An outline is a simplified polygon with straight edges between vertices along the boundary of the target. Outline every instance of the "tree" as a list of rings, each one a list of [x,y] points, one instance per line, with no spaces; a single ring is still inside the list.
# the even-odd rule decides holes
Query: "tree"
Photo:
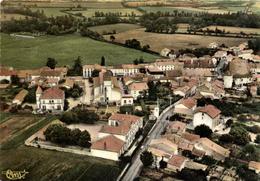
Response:
[[[207,175],[205,171],[199,170],[195,170],[187,168],[182,169],[180,172],[177,172],[177,177],[183,180],[188,181],[190,180],[195,181],[207,181],[207,177],[206,177]]]
[[[32,87],[28,89],[28,93],[25,98],[25,102],[32,103],[36,103],[36,91],[37,87],[35,86]]]
[[[201,135],[199,136],[201,137],[205,137],[210,138],[212,134],[212,131],[207,125],[203,124],[202,125],[196,126],[194,130],[195,134]]]
[[[82,76],[83,70],[82,64],[81,62],[81,58],[79,55],[75,61],[74,59],[74,64],[72,68],[68,70],[68,71],[67,75],[72,76]]]
[[[201,162],[202,163],[207,165],[211,165],[216,164],[217,161],[212,157],[207,155],[206,155],[202,157]]]
[[[105,66],[105,57],[103,55],[101,58],[101,63],[100,64],[101,66]]]
[[[56,69],[55,68],[57,64],[57,61],[53,58],[47,58],[46,66],[52,69]]]
[[[61,116],[60,120],[65,123],[68,124],[75,123],[76,119],[77,121],[77,116],[74,112],[68,111],[66,112],[64,112]]]
[[[226,122],[226,127],[230,127],[233,123],[233,120],[232,119],[228,119]]]
[[[220,136],[219,139],[220,142],[229,143],[233,143],[234,139],[232,135],[228,134],[224,134]]]
[[[238,168],[237,166],[236,172],[243,180],[248,181],[258,181],[259,179],[258,173],[257,175],[254,171],[248,169],[248,166],[244,164],[242,166],[241,164]]]
[[[248,47],[253,50],[254,50],[255,54],[256,53],[260,50],[260,38],[256,38],[252,40],[249,40],[248,43]]]
[[[98,77],[100,72],[99,70],[95,69],[92,71],[92,77]]]
[[[71,141],[72,144],[77,145],[82,133],[81,132],[78,128],[76,129],[74,129],[72,130],[70,135]]]
[[[260,144],[260,135],[259,133],[256,137],[255,142],[256,143]]]
[[[64,104],[64,111],[68,110],[69,108],[69,103],[67,99],[65,99]]]
[[[163,160],[163,157],[162,159],[159,163],[161,169],[167,168],[167,162]]]
[[[154,160],[152,153],[147,151],[146,151],[142,152],[142,154],[140,155],[140,159],[145,167],[147,167],[151,165],[153,165],[151,164],[155,161]]]
[[[238,144],[239,145],[245,145],[250,142],[251,139],[249,134],[247,133],[249,132],[240,125],[235,125],[233,126],[232,127],[229,134],[233,136],[234,138],[234,143]]]
[[[78,140],[78,145],[80,146],[89,148],[91,145],[90,141],[91,143],[91,138],[89,133],[88,133],[86,130],[82,132]]]
[[[14,85],[20,85],[20,78],[16,75],[11,75],[11,83]]]
[[[114,42],[115,40],[115,36],[111,35],[110,37],[110,41]]]

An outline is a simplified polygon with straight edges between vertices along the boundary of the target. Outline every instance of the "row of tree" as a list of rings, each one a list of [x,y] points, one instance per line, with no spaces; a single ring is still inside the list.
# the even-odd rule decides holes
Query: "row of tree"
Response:
[[[65,123],[67,124],[80,123],[93,124],[98,121],[100,120],[99,115],[92,111],[90,111],[84,108],[83,109],[79,106],[74,108],[70,111],[64,112],[61,116],[60,120]]]
[[[91,138],[89,133],[85,130],[86,131],[81,131],[78,129],[74,129],[72,130],[60,124],[53,124],[49,126],[44,133],[46,140],[51,142],[63,145],[75,145],[88,148],[91,146]]]

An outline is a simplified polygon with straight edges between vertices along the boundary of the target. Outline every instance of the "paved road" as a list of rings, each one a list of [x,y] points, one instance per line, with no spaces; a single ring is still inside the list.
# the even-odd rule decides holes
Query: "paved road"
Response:
[[[173,110],[175,105],[179,103],[182,100],[179,100],[170,107],[166,108],[168,109],[162,113],[159,117],[153,128],[149,133],[142,145],[146,148],[148,146],[152,139],[160,137],[161,133],[163,132],[166,127],[168,123],[168,120],[166,120],[167,116],[171,116],[172,114],[172,110]],[[136,153],[133,158],[132,161],[132,163],[124,177],[123,176],[122,181],[132,181],[134,178],[138,176],[142,168],[142,163],[140,160],[140,156],[143,150],[140,148]]]

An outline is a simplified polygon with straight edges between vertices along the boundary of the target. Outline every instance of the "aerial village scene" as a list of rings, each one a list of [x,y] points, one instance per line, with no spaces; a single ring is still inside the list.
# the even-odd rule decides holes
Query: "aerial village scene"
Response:
[[[256,0],[1,0],[0,24],[0,181],[18,180],[33,181],[260,181],[260,175],[260,1]]]

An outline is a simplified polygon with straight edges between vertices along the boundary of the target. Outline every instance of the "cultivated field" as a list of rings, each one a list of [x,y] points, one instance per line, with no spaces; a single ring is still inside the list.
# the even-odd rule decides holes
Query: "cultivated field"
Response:
[[[123,8],[121,2],[97,2],[93,1],[89,2],[85,1],[86,2],[72,2],[71,0],[67,1],[60,2],[56,1],[51,2],[49,1],[31,1],[33,2],[27,1],[11,1],[7,0],[4,5],[7,6],[18,6],[37,7],[66,7],[64,8],[73,7],[79,7],[98,8]]]
[[[124,63],[132,63],[134,59],[138,58],[143,57],[145,61],[153,61],[158,57],[153,55],[136,50],[123,47],[117,45],[113,45],[108,43],[97,41],[91,39],[86,37],[82,37],[78,35],[54,36],[50,36],[38,37],[33,39],[25,38],[18,38],[12,37],[6,34],[1,34],[2,53],[1,62],[5,65],[12,66],[19,69],[27,68],[35,68],[39,67],[44,66],[48,57],[52,57],[57,60],[59,66],[72,65],[75,59],[79,56],[81,56],[82,62],[84,64],[99,63],[102,56],[106,57],[106,62],[108,65],[112,65]]]
[[[63,10],[68,9],[66,8],[57,8],[53,7],[55,8],[29,8],[33,11],[38,11],[36,10],[43,11],[44,11],[44,13],[47,17],[56,16],[62,16],[67,14],[60,11]]]
[[[17,149],[5,150],[0,151],[1,166],[1,170],[5,170],[9,169],[16,170],[25,170],[29,172],[26,176],[26,181],[33,181],[37,180],[42,181],[48,181],[52,180],[59,181],[86,181],[84,180],[93,181],[99,180],[106,181],[112,181],[116,179],[120,172],[119,168],[117,166],[114,162],[102,159],[80,155],[73,154],[47,150],[31,147],[21,146]],[[0,179],[4,180],[4,176],[5,175],[1,174]]]
[[[111,32],[116,31],[116,33],[119,33],[131,30],[137,29],[142,27],[142,26],[134,24],[119,23],[117,24],[104,25],[91,27],[89,29],[93,31],[100,33],[98,34],[102,34],[113,33]]]
[[[26,180],[31,181],[37,180],[42,181],[56,180],[59,181],[68,181],[77,180],[81,181],[88,180],[92,181],[97,180],[115,180],[119,174],[120,170],[115,162],[97,158],[67,153],[53,151],[31,147],[24,146],[24,141],[33,134],[51,122],[54,118],[43,119],[35,118],[34,122],[32,117],[20,116],[13,116],[1,124],[1,135],[7,136],[8,135],[13,135],[1,145],[0,156],[0,164],[1,172],[8,169],[15,170],[25,170],[30,173],[26,175]],[[0,180],[6,180],[4,174],[0,174]],[[2,128],[12,130],[4,133]],[[14,133],[10,133],[16,131],[18,132]]]
[[[0,142],[1,144],[11,138],[21,133],[21,131],[28,128],[38,121],[39,119],[38,117],[34,116],[13,116],[6,118],[9,119],[0,124]]]
[[[208,9],[204,8],[200,8],[186,7],[139,7],[143,10],[147,12],[154,12],[154,13],[159,11],[162,12],[170,12],[172,13],[177,10],[180,11],[189,12],[191,13],[206,12],[214,14],[222,14],[230,12],[228,11],[230,10],[215,8]]]
[[[207,28],[211,30],[215,30],[217,28],[221,30],[225,30],[225,32],[236,33],[240,33],[242,31],[245,33],[249,34],[253,33],[251,34],[260,34],[260,29],[258,28],[242,28],[238,27],[222,26],[209,26],[202,29],[204,30],[208,29]]]
[[[212,42],[216,42],[220,44],[224,43],[228,46],[234,46],[246,41],[247,41],[247,39],[237,38],[221,37],[209,36],[193,35],[173,34],[162,34],[145,32],[143,27],[142,29],[133,30],[113,35],[116,37],[115,41],[123,43],[126,41],[124,40],[135,38],[140,41],[143,45],[145,44],[149,44],[152,50],[159,52],[164,48],[175,49],[196,48],[202,47],[206,47]],[[108,39],[109,39],[110,35],[106,36],[104,36]]]
[[[26,16],[18,14],[11,14],[1,13],[0,20],[1,21],[8,21],[12,19],[19,20],[20,19],[24,19]]]
[[[142,15],[142,13],[136,9],[126,8],[108,8],[110,9],[102,8],[89,8],[89,9],[81,11],[67,11],[73,14],[80,13],[84,16],[87,17],[93,17],[95,14],[95,12],[102,12],[106,14],[107,13],[120,13],[121,16],[131,16],[132,13],[133,15],[133,13],[138,16]]]

